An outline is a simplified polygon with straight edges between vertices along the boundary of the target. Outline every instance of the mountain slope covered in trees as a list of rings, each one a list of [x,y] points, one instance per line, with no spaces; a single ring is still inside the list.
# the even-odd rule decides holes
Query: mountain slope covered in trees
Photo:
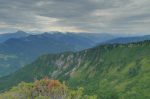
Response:
[[[8,40],[2,43],[0,43],[0,77],[11,73],[24,66],[24,65],[29,63],[33,61],[39,56],[43,54],[50,53],[58,53],[68,51],[77,51],[93,47],[94,46],[99,42],[105,41],[111,38],[115,38],[114,37],[110,35],[104,36],[100,34],[91,34],[93,35],[82,33],[83,34],[68,33],[64,34],[59,32],[51,33],[46,33],[34,35],[22,36],[26,34],[27,35],[26,33],[22,31],[17,31],[19,32],[9,34],[5,34],[5,37],[3,33],[3,36],[0,38],[6,39],[6,36]],[[106,38],[105,40],[100,38]]]
[[[78,52],[69,52],[58,54],[54,54],[44,55],[39,58],[34,62],[24,67],[13,74],[0,79],[0,90],[3,91],[23,81],[30,82],[36,79],[40,79],[46,76],[50,77],[48,78],[58,79],[62,81],[66,81],[67,85],[73,88],[75,88],[78,86],[85,88],[85,93],[89,95],[97,95],[99,99],[150,99],[149,91],[150,92],[149,82],[150,84],[150,51],[149,53],[150,47],[150,41],[145,41],[143,42],[134,43],[126,44],[120,44],[104,45],[98,46],[94,48],[89,49]]]
[[[78,51],[89,48],[93,47],[100,44],[123,43],[135,42],[139,41],[148,40],[150,39],[150,36],[149,35],[133,37],[128,37],[116,38],[120,36],[121,35],[113,35],[105,33],[69,33],[54,32],[39,34],[31,34],[21,31],[19,31],[15,33],[11,33],[1,34],[0,37],[0,77],[7,75],[14,72],[25,65],[30,63],[32,62],[38,57],[43,54],[52,53],[59,53],[69,51]]]

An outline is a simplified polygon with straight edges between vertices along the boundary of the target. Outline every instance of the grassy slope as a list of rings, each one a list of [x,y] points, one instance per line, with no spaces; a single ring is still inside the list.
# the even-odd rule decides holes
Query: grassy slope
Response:
[[[92,59],[87,60],[86,64],[79,68],[73,73],[71,78],[69,81],[71,85],[71,86],[75,86],[80,85],[86,88],[87,93],[96,93],[103,99],[115,99],[120,98],[127,99],[124,97],[128,97],[128,99],[149,99],[150,97],[149,93],[150,91],[150,86],[149,88],[150,80],[150,51],[149,53],[150,48],[150,44],[144,44],[146,45],[142,45],[138,46],[139,45],[126,46],[111,48],[110,49],[106,47],[105,51],[100,52],[101,48],[93,49],[93,51],[91,51],[91,55],[88,56]]]
[[[75,53],[64,53],[55,55],[44,55],[31,64],[26,66],[15,73],[9,76],[1,78],[0,83],[0,89],[2,90],[10,87],[20,82],[21,81],[32,81],[35,79],[39,79],[45,76],[48,76],[52,78],[56,78],[62,80],[66,80],[66,81],[70,86],[74,88],[75,87],[80,86],[84,87],[87,94],[97,94],[99,98],[106,99],[115,99],[119,98],[122,99],[126,99],[128,96],[128,99],[149,99],[150,97],[149,93],[150,91],[149,82],[150,84],[150,51],[149,53],[150,47],[150,41],[144,41],[146,42],[141,42],[136,44],[118,45],[108,45],[100,46],[90,49]]]

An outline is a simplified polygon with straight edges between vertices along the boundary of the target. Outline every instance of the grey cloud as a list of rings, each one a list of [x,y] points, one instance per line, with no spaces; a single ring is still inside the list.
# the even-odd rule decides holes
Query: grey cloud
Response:
[[[144,32],[148,34],[149,32],[149,28],[150,24],[149,19],[150,21],[150,15],[149,11],[150,9],[150,5],[149,7],[150,1],[148,0],[0,0],[0,31],[7,30],[13,30],[22,29],[27,31],[30,30],[40,31],[41,30],[50,31],[54,29],[60,31],[64,31],[62,28],[65,28],[65,31],[77,31],[100,32],[112,32],[133,33]],[[73,30],[68,29],[73,28]],[[52,28],[49,27],[54,27]]]

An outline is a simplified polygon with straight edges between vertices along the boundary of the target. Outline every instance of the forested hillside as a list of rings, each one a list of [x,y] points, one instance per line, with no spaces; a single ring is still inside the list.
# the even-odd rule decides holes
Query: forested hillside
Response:
[[[73,53],[74,52],[69,52],[58,54],[54,54],[44,55],[40,57],[34,62],[24,67],[13,74],[6,77],[0,78],[0,91],[4,91],[13,86],[16,85],[22,81],[30,82],[35,80],[40,79],[46,76],[50,77],[48,78],[58,79],[61,81],[65,81],[68,86],[72,88],[83,87],[85,90],[85,94],[90,95],[97,95],[98,99],[149,99],[150,97],[149,93],[150,89],[149,85],[150,83],[150,41],[146,41],[142,42],[126,44],[122,44],[102,45],[97,47],[82,51]]]
[[[69,51],[79,51],[85,49],[90,48],[97,45],[97,43],[103,42],[107,40],[109,40],[115,37],[115,36],[107,34],[97,34],[91,33],[93,34],[87,33],[78,34],[72,33],[53,32],[48,33],[36,34],[28,34],[22,31],[19,31],[15,33],[3,34],[0,35],[0,40],[3,39],[4,39],[2,43],[0,43],[0,77],[7,75],[13,72],[27,64],[31,63],[32,62],[38,57],[43,54],[52,53],[59,53]]]

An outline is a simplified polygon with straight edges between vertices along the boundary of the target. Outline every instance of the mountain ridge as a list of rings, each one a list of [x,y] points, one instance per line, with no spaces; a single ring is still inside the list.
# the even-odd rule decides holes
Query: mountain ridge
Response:
[[[84,34],[81,34],[83,35],[70,33],[63,34],[59,32],[55,32],[55,33],[33,34],[24,37],[16,38],[11,38],[0,44],[0,69],[0,76],[3,76],[11,73],[25,65],[31,62],[37,58],[35,57],[37,57],[43,54],[50,53],[59,53],[67,51],[77,51],[89,48],[94,46],[98,44],[94,41],[96,41],[102,36],[97,37],[98,34],[96,34],[96,36]],[[95,39],[96,37],[97,39]]]
[[[107,41],[106,43],[114,44],[115,43],[121,43],[119,44],[124,43],[138,42],[146,40],[150,40],[150,35],[144,35],[142,36],[138,36],[124,37],[120,37]]]
[[[21,81],[24,81],[29,82],[34,80],[35,79],[40,79],[46,76],[50,77],[51,78],[58,79],[62,81],[66,81],[67,84],[73,88],[79,86],[84,87],[86,91],[86,93],[91,94],[97,94],[99,98],[106,99],[113,99],[110,97],[114,97],[114,99],[121,99],[117,97],[123,97],[130,96],[130,99],[144,99],[148,99],[149,95],[142,92],[144,92],[148,93],[149,87],[146,87],[149,85],[150,79],[148,78],[150,74],[149,73],[150,68],[148,66],[150,62],[149,60],[150,56],[149,52],[150,46],[150,41],[145,41],[141,42],[125,44],[113,44],[97,46],[97,47],[85,50],[78,52],[69,52],[57,54],[44,55],[39,58],[34,62],[24,67],[15,73],[9,76],[1,78],[0,81],[1,84],[0,87],[1,90],[12,86],[13,85],[15,85]],[[140,89],[143,90],[140,95],[140,91],[136,89]],[[145,85],[144,89],[140,88]],[[101,91],[103,92],[105,93],[101,94]],[[134,98],[135,96],[136,93],[136,97],[137,98]],[[135,91],[137,92],[132,94]],[[130,95],[127,94],[130,92]]]
[[[15,38],[27,37],[29,34],[23,31],[18,31],[14,33],[8,33],[0,34],[0,43],[2,43],[8,40],[8,39]]]

